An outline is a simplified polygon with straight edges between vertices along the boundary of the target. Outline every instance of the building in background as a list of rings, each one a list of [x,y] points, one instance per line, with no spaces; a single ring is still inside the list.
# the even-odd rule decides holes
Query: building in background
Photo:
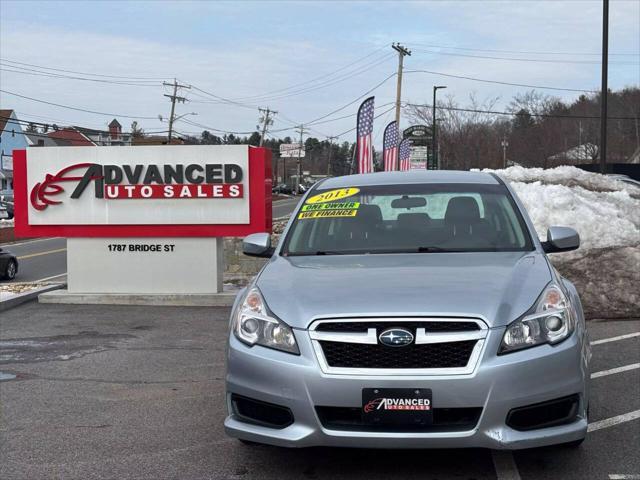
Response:
[[[109,130],[105,131],[90,129],[82,127],[72,127],[75,129],[86,137],[98,146],[128,146],[132,145],[132,133],[122,133],[122,125],[114,118],[108,125]]]
[[[13,151],[27,148],[28,142],[13,110],[0,110],[0,191],[7,192],[13,192]]]

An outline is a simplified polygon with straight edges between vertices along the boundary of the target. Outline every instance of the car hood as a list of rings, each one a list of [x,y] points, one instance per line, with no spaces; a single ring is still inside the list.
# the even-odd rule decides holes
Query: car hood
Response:
[[[350,255],[281,257],[276,255],[268,262],[256,281],[270,310],[293,328],[306,328],[316,318],[323,317],[423,315],[477,317],[483,318],[491,327],[506,325],[530,309],[552,277],[545,255],[533,252],[448,253]]]

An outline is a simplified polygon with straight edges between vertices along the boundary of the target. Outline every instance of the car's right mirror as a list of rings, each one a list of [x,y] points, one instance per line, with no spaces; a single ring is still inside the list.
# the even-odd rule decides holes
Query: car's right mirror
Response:
[[[542,243],[543,248],[546,253],[552,253],[569,251],[578,249],[580,244],[580,238],[578,233],[571,227],[551,226],[547,231],[547,240]]]
[[[247,236],[243,240],[242,247],[244,255],[266,258],[270,258],[273,254],[275,250],[271,245],[271,236],[267,233],[256,233]]]

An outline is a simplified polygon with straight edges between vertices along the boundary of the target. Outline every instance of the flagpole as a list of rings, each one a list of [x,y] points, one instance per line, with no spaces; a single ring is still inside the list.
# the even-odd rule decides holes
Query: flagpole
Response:
[[[353,174],[354,165],[356,156],[356,152],[358,147],[358,141],[356,141],[353,151],[351,164],[350,166],[350,170],[349,175]]]

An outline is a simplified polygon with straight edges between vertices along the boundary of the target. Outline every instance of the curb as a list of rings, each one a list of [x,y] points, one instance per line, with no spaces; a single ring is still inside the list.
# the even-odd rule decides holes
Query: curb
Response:
[[[39,297],[39,295],[66,287],[66,284],[62,283],[60,284],[56,284],[41,288],[26,293],[20,294],[12,298],[6,300],[0,301],[0,312],[10,309],[22,304],[33,300]]]
[[[239,290],[230,290],[215,294],[112,294],[90,293],[70,293],[65,289],[53,291],[48,291],[38,295],[38,302],[44,304],[78,304],[111,305],[164,306],[187,306],[210,307],[228,307],[232,306]]]

